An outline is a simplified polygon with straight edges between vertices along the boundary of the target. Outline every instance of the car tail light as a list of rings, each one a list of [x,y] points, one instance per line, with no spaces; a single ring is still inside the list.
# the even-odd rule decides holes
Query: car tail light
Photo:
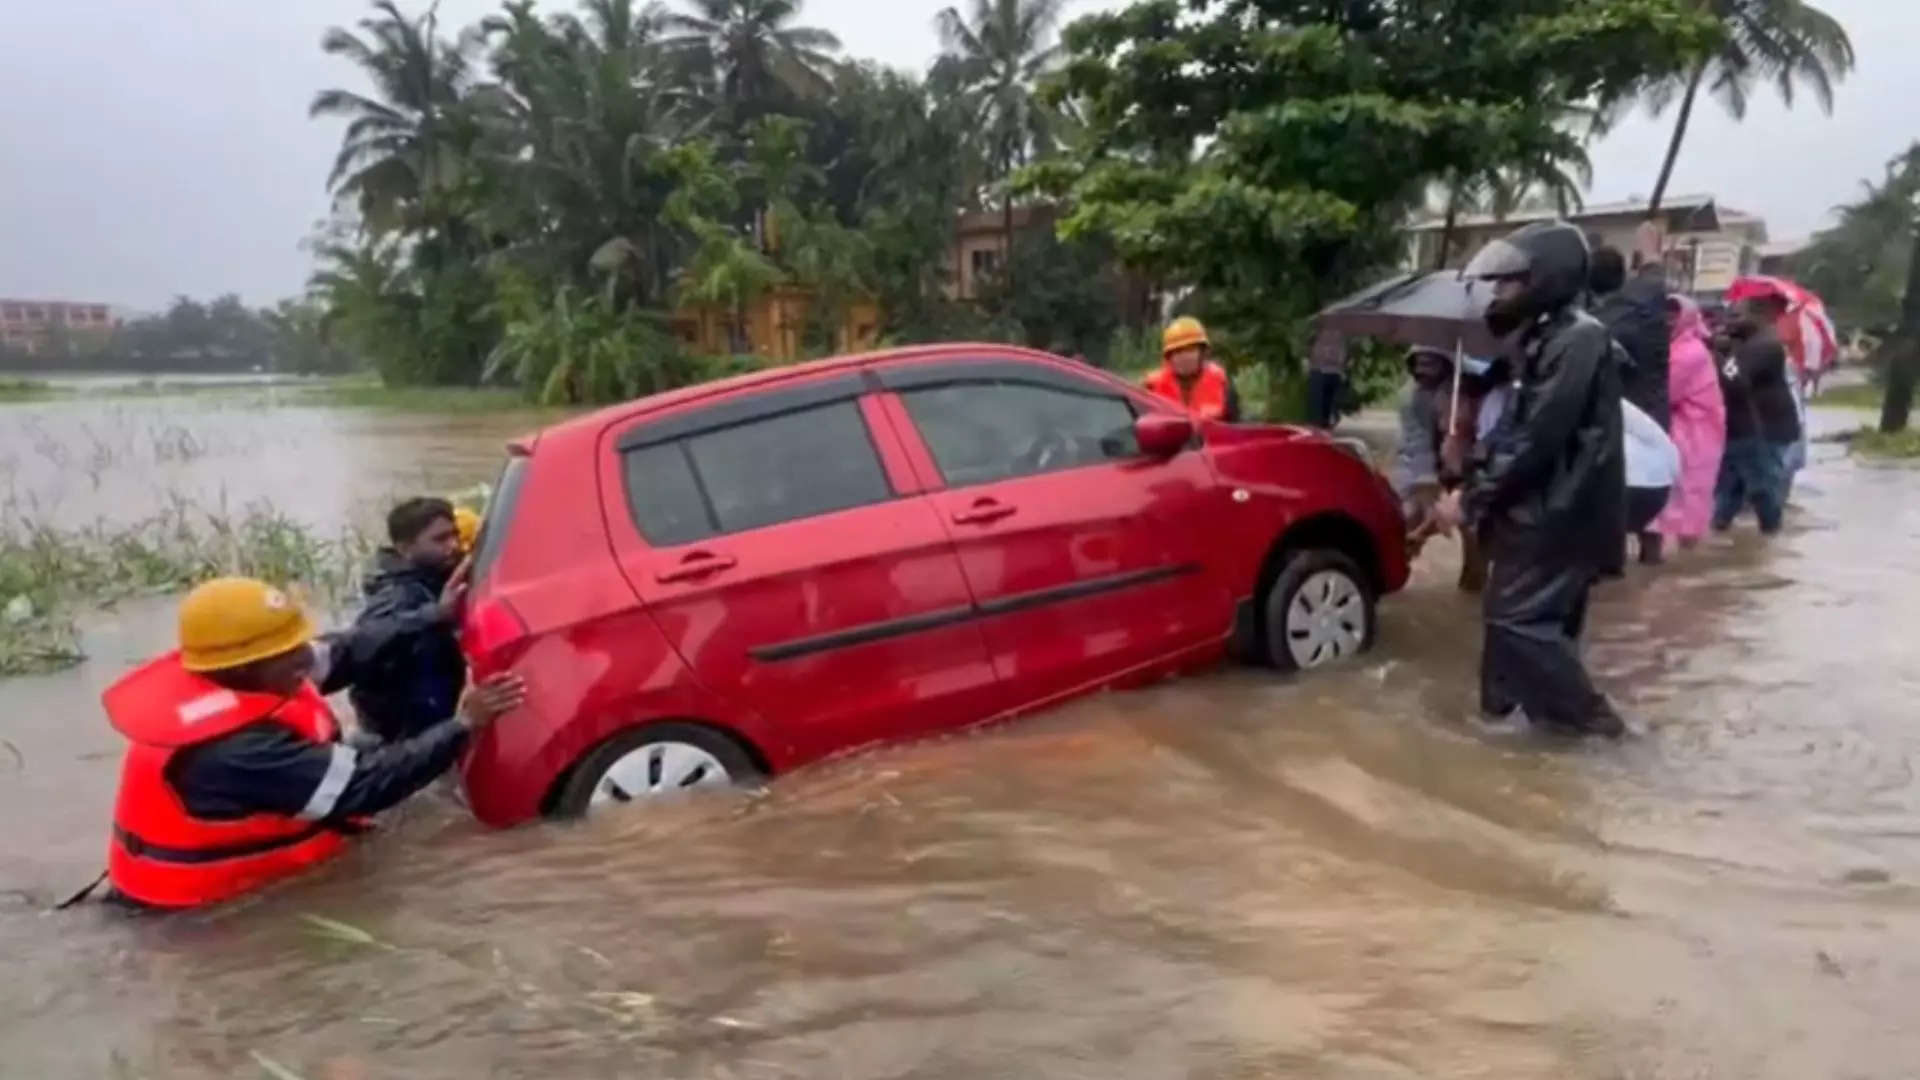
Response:
[[[514,652],[529,639],[526,624],[504,598],[485,598],[472,603],[464,623],[461,645],[477,675],[509,666]]]

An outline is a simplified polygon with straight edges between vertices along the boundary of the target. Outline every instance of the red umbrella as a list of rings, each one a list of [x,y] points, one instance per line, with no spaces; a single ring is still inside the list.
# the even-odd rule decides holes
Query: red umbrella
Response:
[[[1737,278],[1728,289],[1725,298],[1730,305],[1749,298],[1773,296],[1784,300],[1788,308],[1778,327],[1781,338],[1797,371],[1804,377],[1821,373],[1833,367],[1838,355],[1837,335],[1821,297],[1790,279],[1774,276],[1755,275]]]

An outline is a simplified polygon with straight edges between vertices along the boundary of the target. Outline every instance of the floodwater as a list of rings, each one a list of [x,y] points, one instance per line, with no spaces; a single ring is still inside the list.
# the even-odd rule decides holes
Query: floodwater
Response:
[[[1410,591],[1385,604],[1382,645],[1366,664],[1289,683],[1238,670],[1108,696],[980,734],[881,751],[781,778],[762,794],[725,794],[577,824],[487,832],[443,796],[418,799],[374,842],[311,878],[210,916],[132,919],[100,907],[43,915],[39,906],[97,871],[118,750],[94,699],[120,668],[165,643],[167,604],[132,604],[89,625],[92,661],[71,673],[0,683],[0,808],[11,826],[0,849],[0,1075],[8,1077],[404,1077],[917,1078],[1872,1078],[1920,1076],[1920,793],[1915,784],[1920,686],[1920,474],[1853,464],[1832,447],[1817,447],[1786,536],[1764,545],[1750,530],[1606,589],[1595,610],[1589,656],[1604,686],[1652,730],[1624,746],[1485,741],[1465,733],[1477,647],[1473,604],[1452,592],[1448,548],[1430,550]],[[196,423],[242,450],[205,453],[172,481],[227,484],[233,497],[294,493],[331,513],[408,482],[466,483],[491,471],[506,422],[252,408]],[[5,412],[0,447],[22,452],[18,410]]]

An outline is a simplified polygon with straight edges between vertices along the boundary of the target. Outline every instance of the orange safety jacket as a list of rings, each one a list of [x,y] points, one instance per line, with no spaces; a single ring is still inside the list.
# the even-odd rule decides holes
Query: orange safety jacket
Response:
[[[1181,404],[1198,417],[1205,419],[1222,419],[1226,412],[1231,384],[1225,368],[1209,360],[1190,384],[1184,385],[1168,363],[1146,377],[1144,385],[1147,390],[1166,399]]]
[[[347,841],[335,826],[277,813],[258,813],[227,821],[194,818],[167,778],[167,765],[177,753],[268,719],[318,743],[333,742],[339,729],[328,705],[311,682],[291,697],[231,691],[183,668],[176,653],[169,653],[126,675],[106,691],[102,699],[112,725],[131,741],[123,762],[108,859],[108,876],[115,888],[133,900],[155,907],[188,908],[225,901],[302,871],[341,852]]]

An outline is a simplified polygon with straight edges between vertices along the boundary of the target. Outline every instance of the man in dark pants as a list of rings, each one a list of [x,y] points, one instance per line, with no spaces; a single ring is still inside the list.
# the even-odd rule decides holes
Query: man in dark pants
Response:
[[[1719,375],[1726,408],[1727,440],[1715,492],[1714,531],[1727,531],[1746,504],[1754,506],[1762,534],[1773,535],[1782,527],[1785,493],[1785,450],[1800,439],[1800,421],[1791,386],[1786,352],[1774,328],[1786,308],[1785,298],[1767,294],[1740,302],[1728,327],[1728,340],[1716,343],[1722,352]]]
[[[1577,306],[1588,277],[1588,250],[1581,232],[1561,221],[1529,225],[1483,249],[1462,273],[1494,286],[1485,321],[1498,337],[1516,333],[1520,382],[1516,401],[1481,452],[1482,462],[1463,494],[1448,497],[1441,512],[1447,523],[1467,522],[1479,530],[1493,561],[1483,608],[1482,709],[1492,719],[1517,726],[1522,720],[1567,733],[1623,735],[1625,726],[1585,671],[1579,652],[1590,588],[1597,578],[1621,572],[1626,518],[1619,349],[1603,326]]]
[[[387,517],[390,546],[379,551],[364,586],[365,605],[355,621],[356,647],[365,653],[349,696],[362,727],[386,740],[405,739],[452,715],[466,678],[465,663],[453,627],[461,588],[453,579],[461,557],[453,506],[441,498],[413,498],[396,505]]]
[[[1332,430],[1338,423],[1346,382],[1346,350],[1344,337],[1332,331],[1322,330],[1316,336],[1310,348],[1307,384],[1307,411],[1309,424],[1324,430]]]
[[[1664,268],[1659,259],[1657,233],[1643,236],[1640,266],[1629,276],[1626,257],[1616,248],[1603,245],[1595,249],[1588,282],[1593,296],[1593,313],[1625,351],[1631,365],[1622,373],[1623,395],[1664,430],[1670,424],[1670,336],[1666,303],[1667,292]],[[1655,563],[1662,561],[1662,538],[1657,532],[1640,531],[1639,544],[1642,562]]]

